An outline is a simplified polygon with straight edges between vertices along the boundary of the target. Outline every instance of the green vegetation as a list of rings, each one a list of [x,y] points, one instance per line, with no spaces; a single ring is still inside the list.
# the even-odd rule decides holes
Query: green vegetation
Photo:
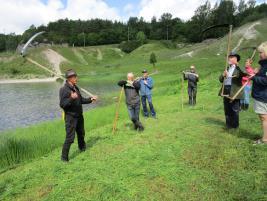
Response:
[[[63,164],[60,160],[61,145],[64,139],[64,122],[59,120],[12,131],[8,131],[0,134],[0,200],[124,200],[210,200],[214,201],[235,200],[266,200],[267,146],[253,146],[251,141],[261,136],[261,129],[259,121],[252,108],[247,112],[241,112],[240,129],[235,131],[227,132],[224,127],[223,107],[221,98],[217,96],[219,87],[218,76],[223,70],[225,61],[226,37],[211,43],[200,43],[193,46],[188,45],[179,49],[168,48],[160,42],[154,41],[138,48],[130,54],[124,54],[118,51],[115,46],[100,46],[81,48],[74,48],[54,47],[55,50],[69,60],[61,66],[63,70],[72,66],[81,74],[80,81],[82,85],[92,83],[96,81],[113,85],[129,71],[133,71],[137,76],[148,63],[152,51],[157,55],[159,73],[153,76],[155,81],[154,96],[154,102],[158,115],[158,119],[141,119],[146,128],[144,133],[136,133],[133,129],[127,115],[125,105],[121,106],[118,130],[116,134],[112,136],[112,125],[115,112],[115,107],[114,103],[85,113],[87,150],[84,154],[77,151],[77,144],[73,145],[71,151],[71,160],[69,164]],[[195,64],[200,77],[197,106],[192,108],[185,106],[183,111],[181,105],[181,71],[187,69],[191,64]],[[244,41],[243,46],[258,44],[267,33],[266,25],[267,20],[263,19],[255,28],[260,33],[253,39]],[[233,37],[235,46],[241,37],[237,29]],[[243,58],[248,57],[252,52],[249,50],[240,52]],[[120,95],[118,86],[118,94],[108,94],[109,99],[115,102],[112,97]],[[147,69],[151,72],[153,68],[149,65]]]
[[[115,44],[119,44],[125,41],[138,39],[134,42],[127,42],[122,45],[128,54],[130,48],[139,47],[146,39],[151,40],[171,40],[179,43],[184,42],[190,43],[195,42],[201,42],[203,38],[201,33],[203,29],[215,24],[233,24],[235,28],[249,22],[261,19],[267,16],[266,12],[267,8],[267,4],[263,3],[256,5],[256,0],[250,0],[246,2],[242,0],[237,4],[233,1],[221,0],[212,7],[210,1],[207,1],[196,9],[194,15],[190,20],[184,21],[179,18],[175,18],[169,13],[163,13],[159,19],[153,17],[150,22],[146,22],[142,17],[130,17],[126,24],[122,22],[98,19],[93,19],[84,21],[78,20],[61,19],[55,22],[50,22],[47,26],[42,25],[38,27],[32,26],[21,35],[16,35],[12,34],[6,35],[0,34],[0,51],[15,50],[18,44],[26,42],[31,36],[40,31],[45,31],[46,34],[38,37],[36,41],[40,42],[58,44],[69,44],[69,46],[83,46],[94,45]],[[223,36],[227,31],[227,29],[219,29],[206,34],[204,38],[217,38]],[[125,48],[125,44],[128,44],[128,48]],[[140,44],[140,37],[142,38]]]

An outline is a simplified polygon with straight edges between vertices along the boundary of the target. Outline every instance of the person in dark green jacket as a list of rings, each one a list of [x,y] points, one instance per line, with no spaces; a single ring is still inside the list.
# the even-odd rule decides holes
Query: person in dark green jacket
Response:
[[[238,66],[238,62],[239,62],[241,58],[238,54],[232,53],[229,56],[229,66],[225,72],[221,75],[219,79],[222,84],[223,82],[223,85],[220,91],[220,96],[223,96],[224,108],[226,123],[226,127],[229,129],[234,129],[239,127],[239,119],[240,101],[243,97],[243,92],[238,95],[236,99],[232,101],[229,97],[233,97],[236,93],[242,86],[242,77],[246,75]]]

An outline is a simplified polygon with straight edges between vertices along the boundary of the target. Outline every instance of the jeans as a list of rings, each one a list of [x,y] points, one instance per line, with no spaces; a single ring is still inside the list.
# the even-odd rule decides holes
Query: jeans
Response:
[[[196,100],[197,92],[197,88],[195,87],[188,87],[189,102],[189,105],[196,105]]]
[[[84,126],[84,119],[82,115],[78,117],[74,117],[70,115],[66,114],[65,118],[65,122],[66,136],[64,144],[62,150],[62,157],[63,159],[68,160],[68,156],[71,145],[74,141],[75,137],[75,133],[77,133],[78,141],[78,146],[80,150],[81,150],[85,149],[86,145],[86,144],[84,140],[85,133]]]
[[[250,101],[251,86],[247,85],[246,86],[244,89],[244,99],[241,100],[241,104],[244,104],[249,105]]]
[[[139,118],[140,108],[140,104],[136,104],[138,105],[127,105],[127,109],[128,109],[129,116],[132,122],[134,123],[135,127],[136,128],[140,127],[141,124]]]
[[[149,115],[149,114],[146,101],[147,100],[149,105],[150,111],[152,116],[155,117],[156,115],[156,111],[155,113],[154,107],[152,101],[152,96],[150,95],[146,95],[141,97],[143,109],[144,114],[147,118]]]

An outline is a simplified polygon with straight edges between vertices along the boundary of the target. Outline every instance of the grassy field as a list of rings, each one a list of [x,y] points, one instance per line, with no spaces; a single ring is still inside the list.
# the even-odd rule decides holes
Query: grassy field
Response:
[[[230,131],[225,130],[224,121],[222,99],[217,96],[220,85],[218,81],[218,76],[223,70],[225,61],[224,54],[220,49],[225,49],[225,38],[210,44],[198,44],[180,49],[169,49],[159,42],[154,42],[144,45],[128,55],[121,53],[113,46],[88,47],[75,49],[58,47],[54,49],[70,61],[62,64],[62,70],[73,66],[81,75],[80,81],[83,85],[98,82],[113,84],[124,77],[126,72],[132,71],[139,75],[142,69],[147,68],[152,71],[152,67],[148,64],[150,52],[155,52],[158,57],[157,68],[160,72],[152,77],[155,79],[154,103],[159,119],[141,119],[145,126],[145,133],[136,133],[133,129],[127,115],[125,105],[121,105],[118,132],[112,136],[112,124],[115,113],[115,100],[111,97],[118,96],[119,92],[107,94],[113,103],[85,113],[87,152],[79,153],[77,149],[77,142],[72,146],[70,156],[70,164],[63,164],[60,160],[61,146],[64,140],[64,122],[59,120],[30,127],[6,132],[0,134],[0,200],[139,200],[216,200],[220,201],[229,200],[267,200],[267,146],[252,146],[252,141],[260,137],[262,133],[258,118],[251,108],[248,112],[241,112],[240,117],[240,130]],[[187,98],[184,99],[184,110],[181,106],[181,71],[187,69],[191,64],[195,64],[200,75],[200,79],[197,106],[192,108],[187,105]],[[266,28],[258,26],[258,37],[250,41],[244,41],[245,45],[258,44],[267,33]],[[239,38],[237,33],[234,38],[234,46],[238,43]],[[194,51],[192,57],[179,55]],[[243,57],[249,56],[251,52],[241,52]]]

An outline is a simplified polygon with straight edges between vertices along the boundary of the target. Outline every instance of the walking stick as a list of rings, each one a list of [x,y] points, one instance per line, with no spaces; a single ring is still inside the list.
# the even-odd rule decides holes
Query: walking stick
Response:
[[[181,81],[181,106],[183,112],[184,104],[183,105],[184,98],[184,79],[182,76]]]
[[[117,122],[119,117],[119,110],[122,97],[124,89],[123,86],[121,89],[119,98],[118,103],[116,108],[116,112],[113,124],[113,128],[112,133],[115,134],[117,126]]]
[[[228,58],[230,54],[231,44],[232,33],[233,25],[230,25],[230,29],[228,37],[227,54],[226,58],[225,71],[227,70],[228,64]],[[230,95],[225,95],[224,92],[224,85],[225,77],[222,84],[222,88],[221,95],[223,97],[227,97]]]

